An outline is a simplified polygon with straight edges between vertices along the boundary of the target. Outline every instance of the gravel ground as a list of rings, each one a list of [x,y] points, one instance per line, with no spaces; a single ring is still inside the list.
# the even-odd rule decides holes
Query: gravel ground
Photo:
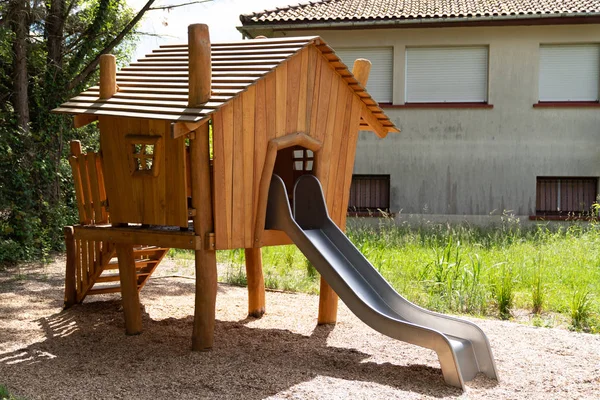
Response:
[[[244,288],[219,285],[215,347],[211,352],[194,353],[190,351],[194,280],[167,276],[174,270],[161,266],[163,276],[153,277],[142,293],[144,334],[126,337],[118,295],[96,296],[66,311],[62,311],[62,273],[65,259],[59,258],[47,267],[27,266],[0,273],[0,382],[16,394],[29,399],[172,399],[322,399],[406,399],[427,398],[507,399],[600,399],[600,336],[491,320],[476,320],[489,337],[499,371],[500,384],[481,375],[468,384],[466,393],[445,385],[434,352],[385,337],[370,329],[355,317],[340,302],[339,321],[335,327],[316,327],[317,296],[274,292],[267,292],[267,314],[260,320],[246,319],[246,292]]]

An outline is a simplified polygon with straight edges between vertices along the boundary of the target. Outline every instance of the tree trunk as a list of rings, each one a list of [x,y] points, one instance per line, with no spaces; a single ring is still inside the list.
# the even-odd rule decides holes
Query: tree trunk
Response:
[[[28,75],[27,58],[28,20],[27,2],[22,0],[13,0],[10,5],[10,26],[15,35],[13,46],[14,57],[13,80],[14,95],[12,101],[17,118],[18,125],[25,131],[29,131],[29,124],[30,120],[28,98]]]
[[[66,15],[65,14],[65,0],[51,0],[48,9],[48,13],[45,26],[47,41],[47,60],[49,69],[53,74],[52,78],[56,79],[56,73],[62,68],[63,54],[63,29]]]

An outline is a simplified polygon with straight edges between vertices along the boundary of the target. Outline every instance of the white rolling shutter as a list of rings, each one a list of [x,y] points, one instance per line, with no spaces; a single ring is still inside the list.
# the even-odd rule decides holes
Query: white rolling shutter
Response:
[[[488,70],[488,47],[440,47],[436,48],[406,48],[406,103],[441,102],[487,102]]]
[[[364,58],[369,60],[372,64],[369,77],[366,88],[371,96],[378,102],[383,103],[392,103],[393,93],[393,47],[371,47],[369,48],[339,48],[334,50],[336,54],[349,69],[351,72],[355,60],[359,58]]]
[[[598,101],[598,94],[600,63],[600,46],[596,45],[541,45],[540,50],[539,101]]]

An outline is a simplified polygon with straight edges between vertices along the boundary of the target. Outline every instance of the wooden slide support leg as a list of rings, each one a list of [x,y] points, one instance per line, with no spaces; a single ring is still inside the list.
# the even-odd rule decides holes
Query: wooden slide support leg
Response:
[[[195,300],[195,309],[192,340],[192,351],[204,351],[213,348],[216,307],[217,283],[217,274],[216,251],[212,250],[196,250],[195,255],[196,287]]]
[[[318,325],[331,324],[335,324],[337,319],[338,296],[337,295],[325,280],[321,276],[320,287],[319,307],[318,318]]]
[[[64,309],[70,308],[72,306],[77,302],[76,281],[76,264],[77,266],[76,246],[74,236],[74,231],[72,225],[64,228],[64,232],[66,248],[66,260],[65,283],[64,305]]]
[[[261,248],[245,248],[246,271],[248,290],[248,315],[255,318],[260,318],[265,312],[265,290],[262,266],[262,257]]]
[[[128,244],[115,244],[118,260],[120,282],[125,324],[126,330],[126,334],[131,335],[141,334],[142,330],[142,322],[139,295],[137,288],[137,278],[133,250],[133,246]]]

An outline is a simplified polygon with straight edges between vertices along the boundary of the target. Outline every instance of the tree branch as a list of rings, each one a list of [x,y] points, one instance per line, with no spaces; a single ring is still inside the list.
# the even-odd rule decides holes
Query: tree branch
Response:
[[[213,1],[211,0],[197,0],[189,2],[185,3],[179,4],[174,4],[165,6],[155,7],[150,8],[149,10],[166,10],[164,9],[170,10],[174,8],[176,8],[188,5],[197,4]]]
[[[123,29],[112,41],[108,43],[86,67],[68,84],[67,89],[71,90],[79,85],[83,82],[93,73],[99,62],[101,55],[107,54],[114,49],[135,26],[141,19],[144,15],[151,7],[155,0],[148,0],[142,9],[138,13]]]

